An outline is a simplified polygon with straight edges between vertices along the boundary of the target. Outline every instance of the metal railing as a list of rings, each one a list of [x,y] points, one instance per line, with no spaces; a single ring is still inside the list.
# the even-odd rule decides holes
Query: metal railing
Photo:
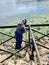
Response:
[[[29,41],[28,42],[23,40],[22,41],[26,43],[29,43],[27,44],[26,45],[26,46],[22,48],[15,52],[18,53],[22,50],[29,46],[30,46],[30,39],[31,41],[30,35],[31,37],[30,33],[33,34],[34,33],[31,33],[33,31],[38,33],[42,35],[44,35],[35,40],[34,36],[32,35],[32,40],[33,40],[36,52],[37,55],[40,63],[38,64],[42,65],[41,62],[39,53],[37,47],[37,45],[45,48],[49,50],[49,48],[43,45],[38,43],[37,41],[46,36],[47,37],[49,37],[48,35],[49,35],[48,33],[47,35],[46,35],[40,32],[30,28],[33,27],[37,26],[35,27],[39,26],[43,27],[44,26],[49,26],[49,24],[36,24],[32,25],[26,25],[26,29],[28,30],[28,37]],[[11,52],[6,50],[0,49],[0,51],[4,51],[11,54],[11,55],[6,58],[0,62],[0,63],[4,62],[4,61],[9,59],[10,58],[15,54]],[[1,43],[0,44],[1,45],[10,40],[16,37],[14,36],[12,36],[8,34],[0,32],[0,34],[7,35],[5,36],[11,37],[5,41]],[[0,29],[11,28],[16,28],[18,26],[0,26]]]

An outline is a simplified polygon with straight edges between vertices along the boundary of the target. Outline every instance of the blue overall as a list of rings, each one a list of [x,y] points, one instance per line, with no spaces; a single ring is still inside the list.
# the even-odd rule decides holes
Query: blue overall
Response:
[[[20,49],[21,47],[22,40],[23,36],[23,34],[25,31],[25,25],[23,23],[19,23],[17,26],[15,33],[16,44],[15,49]]]
[[[18,34],[20,33],[15,32],[15,36],[16,42],[15,49],[20,49],[21,47],[22,40],[23,36],[23,34]]]

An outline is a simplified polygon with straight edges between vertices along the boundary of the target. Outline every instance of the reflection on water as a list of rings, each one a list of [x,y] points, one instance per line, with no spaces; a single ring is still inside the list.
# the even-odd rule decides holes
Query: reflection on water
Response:
[[[5,16],[13,15],[18,14],[31,13],[37,12],[35,13],[40,12],[42,12],[46,10],[49,11],[48,9],[49,7],[39,6],[37,4],[36,0],[18,0],[20,1],[16,0],[9,0],[11,1],[7,0],[0,0],[0,17]]]

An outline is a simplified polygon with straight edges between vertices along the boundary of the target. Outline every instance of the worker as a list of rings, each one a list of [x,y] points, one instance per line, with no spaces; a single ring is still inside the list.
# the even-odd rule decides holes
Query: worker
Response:
[[[26,26],[25,28],[27,21],[25,18],[24,20],[21,21],[23,22],[18,23],[17,26],[15,33],[16,44],[15,45],[15,49],[20,49],[21,48],[22,38],[23,40],[23,35],[26,31]]]

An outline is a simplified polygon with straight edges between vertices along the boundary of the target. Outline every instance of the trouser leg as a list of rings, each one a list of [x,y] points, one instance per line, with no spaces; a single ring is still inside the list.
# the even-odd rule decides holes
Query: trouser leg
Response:
[[[20,49],[21,47],[21,43],[23,42],[18,42],[17,40],[15,47],[15,49]]]

